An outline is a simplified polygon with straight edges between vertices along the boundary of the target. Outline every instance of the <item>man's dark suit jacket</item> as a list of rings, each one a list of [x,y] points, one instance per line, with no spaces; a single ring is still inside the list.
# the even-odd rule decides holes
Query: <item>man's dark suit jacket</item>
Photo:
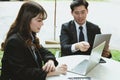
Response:
[[[87,33],[88,41],[90,45],[91,46],[87,52],[84,52],[78,51],[74,53],[71,52],[71,45],[75,43],[77,43],[77,34],[75,24],[73,20],[72,20],[68,22],[63,24],[62,25],[60,37],[61,52],[61,56],[72,55],[77,55],[75,54],[84,55],[90,55],[94,40],[96,34],[101,34],[100,28],[96,25],[92,23],[87,21],[86,24]]]
[[[35,58],[35,57],[31,48],[32,47],[26,46],[24,41],[20,35],[20,34],[16,33],[18,34],[15,34],[10,37],[9,38],[7,42],[2,60],[2,71],[1,78],[0,80],[45,80],[47,74],[46,72],[42,70],[42,59],[45,63],[46,62],[50,59],[54,60],[55,65],[57,65],[58,64],[55,58],[52,53],[47,50],[46,49],[42,47],[36,51],[37,59],[36,61]],[[11,79],[8,79],[9,78]]]

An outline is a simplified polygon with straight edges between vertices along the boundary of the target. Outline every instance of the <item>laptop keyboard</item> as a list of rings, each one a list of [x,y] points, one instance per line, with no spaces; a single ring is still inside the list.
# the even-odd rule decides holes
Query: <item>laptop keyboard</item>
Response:
[[[86,69],[88,64],[88,60],[84,59],[86,60],[84,60],[77,65],[77,66],[72,69],[72,72],[79,73],[77,74],[82,74],[86,73]]]

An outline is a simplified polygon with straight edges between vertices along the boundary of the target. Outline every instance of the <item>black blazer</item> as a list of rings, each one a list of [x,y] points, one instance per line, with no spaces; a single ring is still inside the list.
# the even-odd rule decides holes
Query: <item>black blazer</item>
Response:
[[[81,55],[90,55],[94,40],[96,34],[101,34],[100,28],[96,25],[92,23],[87,21],[86,24],[87,29],[87,33],[88,41],[90,45],[91,46],[87,52],[84,52],[78,51],[74,53],[71,52],[71,45],[77,42],[77,34],[75,24],[73,20],[72,20],[68,22],[63,24],[62,25],[60,37],[61,52],[61,56],[72,55],[78,54]]]
[[[55,65],[59,64],[58,63],[55,58],[53,54],[44,48],[42,47],[36,51],[36,54],[38,59],[36,60],[35,61],[35,57],[32,51],[31,47],[27,46],[25,46],[25,42],[24,41],[19,33],[18,33],[16,34],[15,34],[10,37],[9,38],[7,42],[2,60],[2,65],[1,80],[45,80],[47,74],[46,72],[42,70],[42,59],[45,63],[46,62],[50,59],[54,60]]]

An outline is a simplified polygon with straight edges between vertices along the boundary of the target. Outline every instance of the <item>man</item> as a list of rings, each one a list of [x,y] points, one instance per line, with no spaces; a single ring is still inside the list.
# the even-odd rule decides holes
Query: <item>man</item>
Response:
[[[94,40],[96,34],[101,34],[101,31],[99,27],[98,26],[98,25],[92,23],[86,20],[86,19],[88,12],[88,7],[89,3],[85,0],[73,0],[73,1],[70,5],[71,11],[72,17],[73,15],[74,20],[72,20],[66,23],[62,24],[60,39],[61,49],[61,56],[72,55],[90,55],[92,48]],[[107,51],[108,52],[104,52],[103,56],[105,57],[109,57],[111,56],[109,52]],[[78,28],[82,28],[82,30],[80,29]]]

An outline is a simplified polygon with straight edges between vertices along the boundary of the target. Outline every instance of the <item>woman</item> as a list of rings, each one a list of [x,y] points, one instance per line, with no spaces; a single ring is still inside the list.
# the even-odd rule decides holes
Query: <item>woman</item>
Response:
[[[21,7],[17,17],[13,24],[11,25],[10,29],[7,34],[6,38],[2,47],[4,51],[3,57],[2,60],[2,65],[1,80],[45,80],[47,76],[59,75],[60,74],[65,74],[67,70],[67,66],[64,64],[59,67],[56,67],[58,64],[53,54],[44,48],[40,45],[39,44],[39,40],[36,36],[36,32],[37,33],[40,31],[41,27],[43,24],[43,19],[44,21],[47,17],[47,14],[43,7],[37,3],[32,1],[27,1],[29,2],[25,2]]]

